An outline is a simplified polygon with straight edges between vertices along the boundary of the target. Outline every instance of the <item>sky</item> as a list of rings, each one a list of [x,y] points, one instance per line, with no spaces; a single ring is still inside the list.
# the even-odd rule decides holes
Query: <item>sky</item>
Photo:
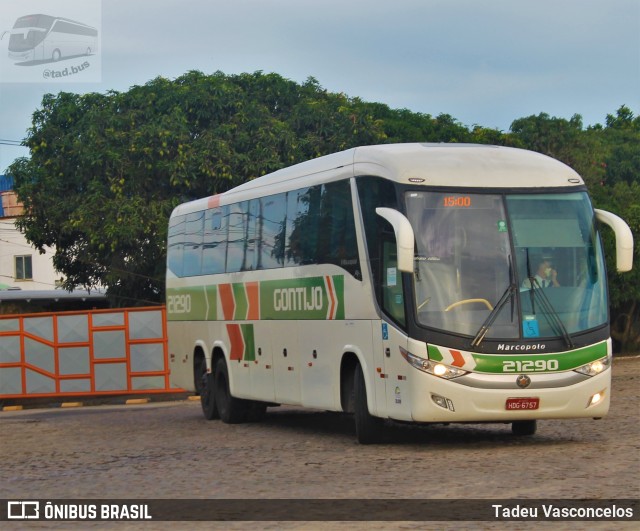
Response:
[[[192,69],[208,73],[274,72],[300,83],[312,76],[327,90],[435,116],[446,112],[468,127],[476,125],[508,131],[513,120],[543,112],[566,119],[580,113],[585,126],[605,123],[606,116],[626,104],[636,116],[640,113],[640,0],[133,0],[0,0],[0,33],[11,29],[19,16],[40,13],[81,21],[98,29],[98,48],[89,56],[61,60],[55,63],[19,65],[8,54],[9,34],[0,41],[0,174],[16,157],[28,155],[26,148],[6,145],[6,140],[23,140],[45,93],[125,91],[159,76],[173,79]]]

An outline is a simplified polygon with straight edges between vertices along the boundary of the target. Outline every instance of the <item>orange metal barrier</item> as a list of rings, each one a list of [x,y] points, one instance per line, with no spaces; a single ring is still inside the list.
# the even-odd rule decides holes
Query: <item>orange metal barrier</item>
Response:
[[[179,392],[183,390],[170,386],[167,341],[166,307],[152,307],[38,314],[0,316],[0,398],[80,396]]]

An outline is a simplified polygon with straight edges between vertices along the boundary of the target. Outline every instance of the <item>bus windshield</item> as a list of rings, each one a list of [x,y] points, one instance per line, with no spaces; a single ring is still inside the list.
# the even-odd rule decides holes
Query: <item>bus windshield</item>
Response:
[[[9,42],[9,51],[19,52],[31,50],[41,43],[47,35],[55,18],[47,15],[28,15],[18,19],[14,25]]]
[[[406,193],[407,212],[416,236],[414,291],[417,320],[420,325],[462,335],[478,336],[485,326],[487,338],[504,339],[556,338],[588,330],[604,324],[607,320],[606,283],[602,253],[593,222],[593,212],[586,193],[500,195],[496,194],[470,194],[412,191]]]

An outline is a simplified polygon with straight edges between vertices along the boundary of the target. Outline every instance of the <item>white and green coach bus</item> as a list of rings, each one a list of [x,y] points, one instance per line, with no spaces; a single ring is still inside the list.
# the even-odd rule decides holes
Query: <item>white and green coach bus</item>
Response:
[[[172,214],[169,227],[167,269],[167,312],[171,374],[174,385],[200,393],[204,416],[234,423],[260,419],[268,406],[283,404],[354,413],[357,437],[362,444],[380,440],[384,419],[422,423],[479,422],[511,423],[513,434],[533,435],[537,419],[601,417],[608,412],[611,390],[611,348],[605,264],[596,219],[610,226],[616,235],[618,271],[631,270],[634,238],[625,222],[611,213],[593,209],[583,179],[566,165],[540,154],[504,147],[444,144],[399,144],[360,147],[312,160],[260,177],[222,194],[182,204]]]

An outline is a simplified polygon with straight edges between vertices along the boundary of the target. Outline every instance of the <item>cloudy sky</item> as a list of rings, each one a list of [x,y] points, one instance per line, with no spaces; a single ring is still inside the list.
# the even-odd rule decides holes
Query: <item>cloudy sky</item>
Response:
[[[640,0],[139,0],[0,0],[0,32],[11,29],[18,16],[40,13],[71,18],[97,27],[101,41],[98,52],[88,58],[90,67],[74,76],[45,80],[42,69],[58,70],[83,64],[85,59],[69,59],[46,65],[16,66],[8,55],[8,35],[0,41],[0,141],[23,139],[44,93],[124,90],[160,75],[171,79],[193,69],[208,73],[220,70],[228,74],[254,71],[275,72],[300,83],[313,75],[325,89],[433,115],[448,113],[469,127],[475,124],[507,131],[513,119],[543,112],[566,119],[580,113],[586,125],[602,123],[624,103],[640,115]],[[0,172],[26,150],[0,143]],[[19,82],[25,72],[32,76],[27,82]]]

